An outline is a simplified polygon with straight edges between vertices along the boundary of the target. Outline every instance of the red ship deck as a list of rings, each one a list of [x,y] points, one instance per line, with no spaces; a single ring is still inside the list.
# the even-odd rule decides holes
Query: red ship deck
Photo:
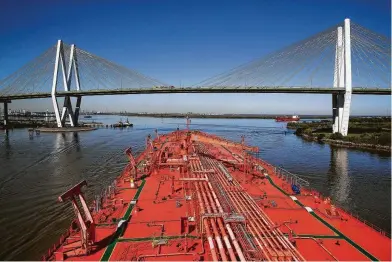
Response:
[[[147,140],[146,150],[135,160],[131,159],[130,163],[107,192],[102,201],[96,201],[91,209],[95,227],[95,240],[91,236],[91,231],[81,239],[81,224],[76,219],[73,225],[54,247],[44,256],[44,260],[94,260],[107,261],[130,260],[174,260],[178,261],[195,260],[291,260],[348,260],[352,261],[375,260],[391,261],[390,238],[340,209],[333,206],[328,199],[324,199],[316,192],[301,188],[301,194],[294,195],[291,185],[293,178],[281,174],[271,165],[244,152],[247,151],[257,152],[257,148],[246,146],[242,143],[235,143],[218,137],[195,131],[178,131],[160,136],[153,141]],[[136,184],[135,188],[130,188],[133,180]]]

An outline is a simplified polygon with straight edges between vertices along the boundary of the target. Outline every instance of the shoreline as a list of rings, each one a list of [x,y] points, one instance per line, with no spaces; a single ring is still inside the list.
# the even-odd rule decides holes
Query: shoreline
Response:
[[[286,129],[295,130],[295,134],[303,139],[310,141],[315,141],[320,143],[324,143],[340,147],[342,147],[384,153],[391,153],[391,132],[390,125],[391,117],[371,117],[365,118],[351,117],[349,124],[349,134],[346,136],[336,133],[332,134],[332,121],[317,121],[294,123],[288,123]]]
[[[281,114],[273,115],[249,114],[220,114],[214,115],[194,114],[160,113],[148,113],[144,114],[136,113],[120,113],[118,114],[98,114],[101,115],[114,115],[134,117],[141,117],[164,118],[186,118],[187,116],[190,118],[195,118],[204,119],[202,118],[211,119],[274,119],[280,116],[286,116]],[[322,115],[318,116],[319,115],[304,115],[300,117],[303,119],[329,119],[333,116]]]
[[[311,136],[305,134],[299,135],[297,135],[303,139],[310,141],[317,142],[323,142],[330,145],[347,148],[360,149],[369,151],[386,152],[391,152],[391,148],[390,146],[386,146],[375,144],[357,143],[346,141],[340,140],[336,140],[325,138],[319,139],[316,137]]]
[[[296,135],[308,141],[320,142],[339,147],[358,149],[369,151],[380,152],[384,153],[391,152],[391,146],[386,145],[363,143],[354,142],[327,138],[319,138],[316,136],[311,136],[303,133]],[[130,113],[128,114],[121,114],[120,116],[150,117],[155,118],[182,118],[188,115],[192,118],[221,119],[273,119],[276,117],[261,115],[237,115],[233,114],[221,115],[177,114],[168,113],[166,114],[146,114]],[[14,129],[32,128],[44,132],[59,132],[82,131],[91,131],[96,129],[101,126],[103,127],[102,123],[84,123],[84,125],[76,128],[71,128],[59,129],[55,127],[48,127],[47,124],[37,122],[29,123],[20,123],[20,122],[15,125],[11,125],[10,129]],[[287,130],[293,130],[295,134],[299,127],[295,127],[287,125]],[[328,118],[328,116],[310,116],[306,119],[316,118],[320,119],[324,118]],[[101,115],[113,115],[111,114],[98,114]]]
[[[42,128],[38,128],[34,129],[37,130],[41,132],[54,133],[56,133],[61,132],[59,133],[66,132],[83,132],[96,130],[98,128],[92,127],[70,127],[60,128],[56,128],[40,127]]]

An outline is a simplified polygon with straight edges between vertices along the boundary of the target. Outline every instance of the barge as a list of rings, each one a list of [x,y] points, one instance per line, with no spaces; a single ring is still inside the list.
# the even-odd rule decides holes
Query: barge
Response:
[[[84,197],[83,188],[88,182],[82,181],[59,197],[59,201],[74,206],[75,218],[69,228],[42,257],[46,261],[82,261],[141,261],[145,260],[202,261],[308,261],[339,260],[362,261],[391,261],[390,236],[338,207],[328,198],[311,189],[307,181],[281,168],[272,166],[258,157],[259,148],[246,145],[244,137],[241,142],[234,142],[205,132],[178,130],[167,134],[156,134],[154,140],[150,135],[146,139],[145,150],[135,158],[131,148],[125,150],[130,162],[118,177],[88,205]]]

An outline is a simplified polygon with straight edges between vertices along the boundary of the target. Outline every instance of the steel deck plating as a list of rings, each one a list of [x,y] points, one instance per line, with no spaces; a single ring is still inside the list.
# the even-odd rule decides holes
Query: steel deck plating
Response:
[[[130,161],[124,171],[108,188],[103,195],[96,198],[90,207],[86,206],[81,188],[86,182],[82,182],[60,196],[61,201],[71,199],[77,217],[69,229],[51,249],[43,256],[43,260],[94,260],[107,261],[130,260],[215,260],[229,261],[269,260],[289,261],[318,260],[349,260],[353,261],[372,260],[391,260],[391,240],[385,233],[378,231],[332,204],[329,198],[324,198],[316,192],[304,187],[308,184],[294,175],[276,168],[248,152],[259,152],[257,147],[246,146],[244,141],[237,143],[212,135],[197,131],[177,131],[164,135],[156,135],[155,139],[147,138],[145,151],[135,159],[130,149],[126,151]],[[78,207],[80,201],[82,208]]]

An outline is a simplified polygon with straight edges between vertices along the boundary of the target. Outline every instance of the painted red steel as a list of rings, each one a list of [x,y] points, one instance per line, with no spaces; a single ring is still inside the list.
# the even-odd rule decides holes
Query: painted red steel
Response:
[[[299,121],[300,119],[300,117],[296,116],[285,116],[283,117],[276,117],[275,120],[277,122],[286,122]]]
[[[276,171],[275,167],[249,153],[258,152],[259,148],[246,145],[244,136],[239,143],[210,134],[189,130],[191,120],[187,119],[187,129],[159,135],[155,130],[155,138],[147,137],[145,150],[135,159],[130,148],[126,152],[130,162],[121,174],[94,203],[84,217],[75,208],[77,217],[71,227],[43,257],[44,260],[167,260],[260,261],[347,260],[391,260],[390,238],[333,204],[331,200],[310,189],[302,188],[300,194],[294,195],[289,181],[285,181]],[[90,238],[88,249],[79,244],[86,231],[83,225],[87,219],[94,228],[94,239]],[[81,190],[85,180],[61,196],[61,201],[79,196],[83,206],[84,199]]]

